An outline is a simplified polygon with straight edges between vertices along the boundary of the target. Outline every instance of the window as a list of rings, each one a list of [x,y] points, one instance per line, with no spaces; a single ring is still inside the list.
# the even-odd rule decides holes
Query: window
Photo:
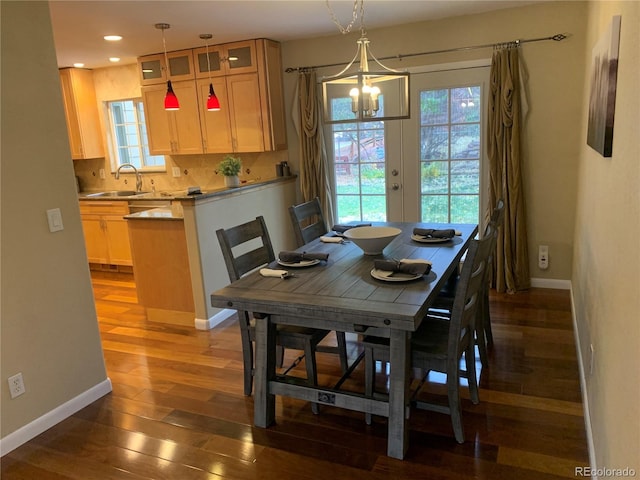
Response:
[[[115,161],[114,170],[120,165],[128,163],[141,170],[164,170],[165,164],[165,159],[163,155],[151,155],[149,151],[143,104],[140,99],[130,99],[107,102],[111,132],[111,137],[113,157]]]
[[[420,91],[420,156],[421,188],[421,213],[422,221],[429,221],[450,223],[473,223],[478,222],[480,178],[480,85],[467,87]]]

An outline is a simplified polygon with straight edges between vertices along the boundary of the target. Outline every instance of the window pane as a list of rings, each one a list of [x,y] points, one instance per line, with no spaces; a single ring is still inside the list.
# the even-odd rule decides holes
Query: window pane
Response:
[[[458,223],[474,223],[478,222],[479,200],[478,195],[456,195],[451,197],[451,222]]]
[[[421,212],[422,210],[421,221],[424,222],[438,222],[445,223],[449,222],[448,197],[443,195],[423,195],[422,197]]]
[[[448,90],[430,90],[420,92],[420,101],[421,125],[431,125],[448,123],[449,116],[448,111],[448,105],[449,101],[448,96]]]
[[[383,193],[382,195],[368,196],[362,196],[362,220],[369,221],[386,221],[386,197]]]
[[[479,140],[480,136],[480,124],[468,124],[466,125],[457,125],[451,127],[451,158],[456,159],[479,158],[479,148],[480,144]]]
[[[438,193],[443,194],[447,194],[449,189],[449,181],[448,162],[444,161],[438,161],[434,162],[422,162],[421,167],[421,193],[428,194]]]
[[[441,126],[437,127],[425,127],[421,128],[421,159],[426,160],[430,160],[445,159],[449,158],[449,129],[445,126]]]
[[[451,107],[451,123],[463,123],[480,122],[480,89],[479,85],[474,87],[468,87],[452,89],[451,98],[452,98]]]
[[[479,161],[453,161],[451,164],[451,193],[470,193],[479,194]]]
[[[144,119],[144,108],[141,100],[123,100],[108,102],[107,106],[110,113],[110,122],[113,135],[114,147],[117,157],[117,166],[126,163],[130,163],[141,170],[149,166],[160,167],[165,165],[164,156],[150,156],[148,146],[148,141]]]

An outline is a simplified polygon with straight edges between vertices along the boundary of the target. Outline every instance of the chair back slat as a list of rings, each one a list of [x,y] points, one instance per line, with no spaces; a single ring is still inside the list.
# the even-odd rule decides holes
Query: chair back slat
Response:
[[[247,273],[272,262],[275,258],[272,244],[263,216],[258,216],[255,220],[227,229],[220,229],[216,231],[229,276],[232,282],[240,278]]]
[[[318,196],[312,200],[301,204],[289,207],[289,212],[293,228],[296,238],[297,246],[299,247],[327,233],[326,222],[321,207]]]

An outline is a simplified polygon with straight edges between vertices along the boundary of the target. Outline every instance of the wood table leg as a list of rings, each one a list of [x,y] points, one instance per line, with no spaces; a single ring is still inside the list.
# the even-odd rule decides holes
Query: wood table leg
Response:
[[[266,318],[256,319],[255,338],[254,400],[254,426],[266,428],[275,422],[275,395],[269,393],[268,385],[270,380],[275,377],[276,349],[276,325],[272,323],[270,317],[266,316]]]
[[[388,456],[399,459],[403,459],[408,448],[408,421],[409,382],[410,360],[409,335],[406,331],[391,329],[390,334],[390,371],[389,404],[388,435],[388,447],[387,452]]]

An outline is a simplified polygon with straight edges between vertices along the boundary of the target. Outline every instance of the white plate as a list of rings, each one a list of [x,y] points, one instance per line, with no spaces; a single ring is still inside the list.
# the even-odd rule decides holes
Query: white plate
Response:
[[[391,282],[404,282],[409,281],[416,280],[424,276],[420,274],[415,275],[399,272],[393,272],[390,276],[388,271],[379,270],[374,268],[370,273],[373,278],[384,281]]]
[[[427,238],[423,236],[414,234],[412,234],[411,237],[412,240],[422,243],[443,243],[452,240],[452,238]]]
[[[297,268],[300,267],[306,267],[318,264],[320,261],[319,259],[305,260],[304,260],[300,262],[288,263],[290,262],[284,262],[278,259],[276,262],[282,266],[289,267]]]

